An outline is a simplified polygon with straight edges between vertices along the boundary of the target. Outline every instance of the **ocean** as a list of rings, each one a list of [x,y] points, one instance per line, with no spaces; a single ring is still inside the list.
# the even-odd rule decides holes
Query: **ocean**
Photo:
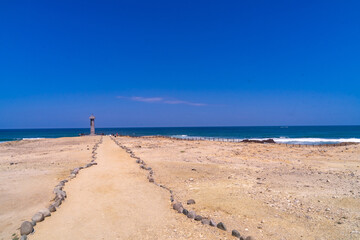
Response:
[[[136,128],[97,128],[95,133],[112,134],[118,134],[134,136],[152,136],[156,135],[165,136],[169,136],[181,138],[204,137],[209,137],[233,139],[264,139],[273,138],[277,143],[300,144],[326,144],[346,142],[360,142],[360,126],[261,126],[257,127],[158,127]],[[39,138],[53,138],[79,136],[80,133],[89,134],[89,128],[67,128],[65,129],[0,129],[0,142],[9,141],[38,139]]]

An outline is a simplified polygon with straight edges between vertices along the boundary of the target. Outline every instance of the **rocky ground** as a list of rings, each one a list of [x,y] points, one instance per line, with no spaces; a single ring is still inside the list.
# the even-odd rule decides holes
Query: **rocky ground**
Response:
[[[175,197],[185,203],[189,199],[194,199],[197,203],[189,206],[189,210],[194,210],[201,215],[208,216],[218,221],[223,221],[228,229],[239,229],[242,235],[250,235],[257,239],[317,239],[360,239],[360,146],[356,145],[333,147],[300,147],[271,144],[241,143],[232,143],[201,141],[191,141],[149,137],[138,138],[118,137],[117,141],[128,147],[138,156],[152,166],[154,173],[154,178],[173,189]]]

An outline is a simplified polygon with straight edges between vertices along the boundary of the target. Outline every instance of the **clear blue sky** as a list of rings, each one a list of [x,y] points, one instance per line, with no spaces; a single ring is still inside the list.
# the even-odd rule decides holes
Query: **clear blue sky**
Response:
[[[4,0],[0,5],[0,128],[79,127],[88,127],[88,117],[92,112],[97,117],[96,124],[100,127],[159,126],[235,126],[258,125],[360,125],[360,1],[255,1],[135,1],[26,1]]]

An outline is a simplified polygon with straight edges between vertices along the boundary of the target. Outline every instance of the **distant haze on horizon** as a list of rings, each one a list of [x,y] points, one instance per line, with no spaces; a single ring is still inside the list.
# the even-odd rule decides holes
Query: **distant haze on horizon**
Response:
[[[305,125],[360,125],[360,1],[354,1],[282,1],[155,1],[65,1],[60,2],[38,1],[2,1],[0,11],[0,129],[15,128],[88,128],[89,116],[94,113],[96,127],[170,127],[193,126],[282,126]]]

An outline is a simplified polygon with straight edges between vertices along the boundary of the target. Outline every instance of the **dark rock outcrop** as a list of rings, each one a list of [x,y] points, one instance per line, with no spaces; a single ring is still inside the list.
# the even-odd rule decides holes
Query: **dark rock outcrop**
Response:
[[[242,142],[253,143],[276,143],[273,139],[259,140],[255,140],[246,139],[242,140]]]

